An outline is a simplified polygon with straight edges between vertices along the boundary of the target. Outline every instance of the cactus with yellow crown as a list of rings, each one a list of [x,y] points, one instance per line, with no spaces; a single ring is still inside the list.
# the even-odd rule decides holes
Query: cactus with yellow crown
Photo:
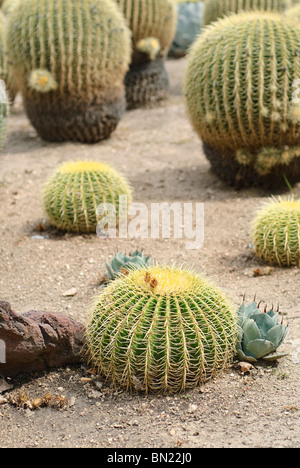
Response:
[[[18,87],[22,93],[26,112],[32,124],[43,139],[50,141],[64,141],[68,140],[92,143],[108,138],[117,125],[126,108],[124,78],[129,67],[131,52],[131,34],[121,13],[115,3],[110,0],[28,0],[18,3],[8,16],[8,50]]]
[[[300,116],[299,89],[294,88],[300,75],[300,29],[297,24],[276,13],[267,12],[249,12],[235,15],[219,20],[207,27],[192,47],[189,54],[184,86],[187,112],[193,127],[202,140],[205,153],[211,163],[213,170],[224,180],[235,187],[259,185],[266,188],[275,187],[300,180]]]
[[[118,386],[131,390],[140,390],[146,392],[173,393],[196,387],[227,368],[230,364],[236,352],[237,330],[237,316],[225,294],[204,277],[186,269],[163,266],[153,266],[134,270],[114,280],[95,300],[90,320],[86,328],[86,351],[87,361],[100,374],[105,376]]]
[[[291,0],[205,0],[205,5],[203,21],[205,26],[231,13],[238,13],[244,11],[254,11],[252,10],[260,11],[283,12],[291,6]]]
[[[99,205],[104,204],[110,204],[115,208],[116,214],[116,219],[118,221],[120,196],[127,196],[127,204],[130,204],[132,196],[131,188],[126,179],[118,172],[108,165],[100,162],[87,161],[65,163],[58,167],[54,173],[46,183],[44,188],[43,195],[44,210],[50,222],[58,229],[75,233],[96,233],[98,223],[99,219],[97,210]]]
[[[127,21],[128,25],[132,32],[132,44],[133,46],[131,67],[126,76],[125,81],[126,90],[127,108],[131,109],[144,106],[158,101],[163,99],[167,96],[169,89],[169,80],[167,72],[165,68],[165,58],[172,43],[175,34],[177,17],[176,6],[172,0],[115,0],[118,4]]]
[[[274,198],[263,206],[258,212],[253,222],[252,231],[252,238],[257,256],[270,264],[283,267],[300,266],[300,201],[291,197],[279,198]]]

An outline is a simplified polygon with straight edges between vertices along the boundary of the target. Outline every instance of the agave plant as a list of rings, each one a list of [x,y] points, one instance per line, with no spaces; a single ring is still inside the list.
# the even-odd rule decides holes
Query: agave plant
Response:
[[[244,300],[238,311],[239,334],[237,348],[237,355],[239,359],[250,362],[255,362],[259,359],[263,359],[269,361],[274,361],[286,355],[286,353],[277,352],[277,350],[284,340],[286,336],[288,327],[283,324],[283,320],[279,321],[279,307],[276,312],[272,309],[268,311],[266,307],[263,312],[259,309],[259,305],[254,301],[247,307]]]
[[[132,269],[138,269],[143,268],[152,264],[152,259],[150,256],[144,257],[143,253],[142,253],[137,250],[129,255],[124,255],[120,253],[117,253],[112,260],[110,264],[106,261],[106,267],[109,278],[113,280],[121,273],[126,274]]]

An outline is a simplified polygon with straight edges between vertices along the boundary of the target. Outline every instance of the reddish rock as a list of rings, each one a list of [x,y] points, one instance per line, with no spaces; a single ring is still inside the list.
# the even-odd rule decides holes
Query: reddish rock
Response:
[[[9,303],[0,300],[0,375],[7,377],[11,377],[21,373],[26,373],[43,370],[49,368],[55,368],[67,365],[78,364],[81,362],[81,352],[83,344],[84,329],[83,325],[62,314],[55,314],[50,312],[38,311],[32,311],[22,314],[18,314],[13,311]],[[5,363],[3,363],[3,357],[5,353]]]

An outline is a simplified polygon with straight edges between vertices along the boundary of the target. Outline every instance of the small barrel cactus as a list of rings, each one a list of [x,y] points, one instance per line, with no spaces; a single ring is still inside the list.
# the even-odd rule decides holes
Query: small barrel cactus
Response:
[[[63,141],[67,140],[93,143],[109,137],[118,124],[121,117],[126,108],[124,78],[129,68],[131,53],[131,34],[121,13],[113,0],[27,0],[18,3],[8,16],[8,51],[18,88],[22,93],[26,112],[32,124],[43,139],[49,141]]]
[[[253,222],[252,231],[252,235],[253,243],[255,247],[256,255],[260,258],[273,265],[278,265],[282,267],[300,266],[300,200],[296,200],[291,196],[286,198],[274,198],[259,210]]]
[[[123,176],[106,164],[92,161],[80,161],[61,164],[47,182],[45,186],[43,196],[44,208],[50,222],[57,228],[68,232],[79,233],[96,233],[97,224],[99,220],[97,216],[97,209],[100,204],[108,203],[114,206],[118,216],[119,202],[119,197],[123,195],[127,196],[129,204],[131,200],[131,188]]]
[[[283,324],[283,318],[280,324],[279,310],[275,311],[273,309],[261,311],[258,304],[254,301],[247,307],[244,301],[238,311],[238,315],[239,335],[237,349],[237,357],[241,360],[251,362],[255,362],[259,359],[263,359],[267,361],[274,361],[286,355],[286,353],[280,353],[277,350],[284,340],[286,336],[288,327]]]
[[[118,252],[113,258],[111,262],[106,262],[106,269],[110,280],[114,280],[121,274],[127,274],[133,269],[137,269],[144,268],[152,264],[152,260],[150,256],[144,257],[143,253],[137,250],[129,255],[124,255]]]
[[[177,24],[176,33],[171,47],[169,51],[169,56],[174,57],[180,57],[185,56],[189,48],[195,40],[202,30],[203,22],[204,2],[197,0],[176,0],[177,6]]]
[[[299,144],[300,122],[300,104],[293,99],[294,90],[293,83],[300,77],[300,63],[298,50],[300,50],[300,28],[292,21],[279,14],[270,12],[250,12],[236,14],[217,21],[206,28],[192,46],[189,54],[184,86],[185,90],[187,112],[193,127],[202,140],[205,153],[211,163],[213,169],[223,180],[238,187],[258,185],[270,188],[285,184],[286,178],[291,183],[300,180],[300,151]]]
[[[157,265],[132,271],[127,275],[121,276],[114,281],[96,298],[91,317],[86,329],[86,349],[88,362],[101,374],[112,380],[113,383],[129,390],[141,390],[147,392],[179,392],[189,388],[193,388],[225,369],[231,362],[235,353],[237,334],[237,317],[224,293],[202,276],[184,269]]]
[[[175,34],[177,17],[176,12],[176,6],[172,0],[115,0],[118,4],[127,21],[128,25],[132,32],[132,44],[133,46],[131,66],[125,78],[127,108],[132,109],[144,106],[158,101],[164,99],[167,95],[169,88],[169,80],[167,72],[165,68],[165,58],[172,43]]]
[[[205,0],[205,5],[204,16],[203,21],[205,26],[231,13],[238,13],[244,11],[249,11],[253,10],[260,11],[267,11],[282,12],[291,6],[291,0]]]

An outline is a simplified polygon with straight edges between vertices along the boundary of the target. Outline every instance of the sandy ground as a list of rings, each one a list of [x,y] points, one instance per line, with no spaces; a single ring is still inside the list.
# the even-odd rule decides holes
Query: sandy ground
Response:
[[[250,374],[243,375],[236,364],[221,376],[199,388],[181,395],[165,396],[131,394],[111,388],[109,383],[89,381],[89,374],[84,367],[55,370],[23,380],[12,381],[14,388],[25,390],[31,398],[50,392],[66,396],[71,405],[64,409],[45,408],[35,411],[16,408],[8,404],[0,405],[1,447],[146,447],[157,448],[180,447],[184,448],[203,447],[300,447],[300,308],[299,269],[274,268],[270,275],[255,277],[252,271],[265,266],[255,258],[250,242],[250,226],[255,210],[271,195],[261,189],[236,191],[226,186],[213,175],[202,151],[199,139],[192,130],[186,116],[181,88],[185,59],[168,61],[167,66],[171,81],[171,96],[157,107],[127,112],[109,140],[92,146],[72,143],[49,144],[38,139],[19,102],[10,115],[7,143],[0,155],[0,298],[10,302],[14,310],[23,312],[34,309],[62,312],[84,323],[87,319],[91,301],[100,289],[99,280],[105,271],[105,260],[111,258],[116,251],[129,252],[138,248],[161,262],[191,265],[211,278],[225,291],[235,304],[239,305],[245,293],[249,301],[255,296],[267,304],[279,303],[289,323],[289,332],[282,349],[289,354],[277,364],[256,366]],[[104,240],[94,236],[59,235],[51,229],[40,232],[39,228],[45,217],[41,200],[42,185],[60,162],[81,159],[93,159],[108,162],[126,175],[134,189],[134,201],[148,204],[155,202],[201,202],[205,204],[205,241],[202,250],[186,250],[184,239],[118,239]],[[63,294],[73,287],[78,293],[67,299]],[[293,189],[300,196],[300,184]]]

